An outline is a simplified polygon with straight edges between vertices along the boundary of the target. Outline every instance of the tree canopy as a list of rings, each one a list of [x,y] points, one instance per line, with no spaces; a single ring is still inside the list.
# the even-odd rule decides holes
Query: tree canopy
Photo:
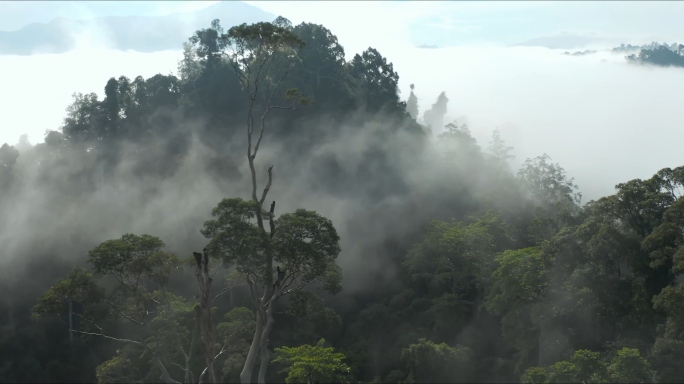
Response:
[[[296,25],[281,17],[273,21],[223,28],[218,20],[188,37],[176,74],[102,79],[103,94],[77,93],[67,108],[62,126],[46,133],[44,144],[31,145],[27,140],[0,146],[0,236],[4,247],[0,283],[7,293],[0,301],[0,382],[9,382],[471,382],[677,382],[684,374],[684,287],[684,166],[664,168],[648,179],[624,180],[611,195],[585,203],[571,174],[545,154],[523,161],[519,170],[508,164],[517,151],[506,144],[507,131],[495,129],[485,150],[464,122],[445,120],[450,104],[444,91],[428,106],[419,101],[414,83],[405,101],[399,93],[399,75],[390,59],[373,47],[349,55],[332,31],[313,22]],[[641,63],[674,62],[682,48],[647,46],[633,59]]]

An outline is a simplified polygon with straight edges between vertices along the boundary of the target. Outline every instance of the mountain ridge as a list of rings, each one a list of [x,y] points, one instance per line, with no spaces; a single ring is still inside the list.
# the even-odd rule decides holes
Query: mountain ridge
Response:
[[[64,53],[77,48],[77,37],[84,28],[93,28],[107,36],[110,48],[123,51],[132,50],[146,53],[181,48],[182,43],[196,30],[207,27],[213,19],[220,19],[226,27],[240,24],[274,20],[276,16],[251,5],[237,2],[221,2],[195,12],[178,12],[162,16],[102,16],[89,19],[72,19],[59,16],[46,23],[31,23],[15,31],[0,31],[0,55],[29,55],[39,53]],[[141,39],[140,34],[144,34],[145,38]]]

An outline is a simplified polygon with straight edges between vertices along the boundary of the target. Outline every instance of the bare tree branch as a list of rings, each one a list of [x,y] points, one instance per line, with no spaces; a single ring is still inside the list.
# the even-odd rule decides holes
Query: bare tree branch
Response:
[[[154,359],[157,364],[162,372],[162,378],[164,383],[171,384],[181,384],[180,382],[175,380],[171,378],[166,368],[162,362],[157,356],[157,355],[151,347],[145,343],[141,341],[136,341],[131,339],[119,338],[107,335],[103,333],[102,328],[93,323],[99,330],[100,328],[100,333],[88,332],[85,331],[71,330],[71,332],[87,335],[97,336],[112,340],[138,345],[143,347],[150,351],[154,357]]]
[[[139,325],[144,325],[144,323],[140,321],[138,321],[125,314],[124,312],[117,308],[117,306],[109,300],[103,299],[104,302],[111,305],[114,309],[116,311],[122,316],[132,322]]]
[[[269,191],[272,184],[272,173],[273,165],[271,165],[268,169],[268,180],[266,185],[263,191],[262,196],[259,202],[260,205],[263,206],[263,204]]]

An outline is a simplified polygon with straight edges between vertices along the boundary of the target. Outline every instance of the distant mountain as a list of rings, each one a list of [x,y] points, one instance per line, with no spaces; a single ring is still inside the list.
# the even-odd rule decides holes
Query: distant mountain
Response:
[[[187,6],[187,1],[168,2],[163,8],[170,10],[161,14],[159,3],[152,1],[128,1],[124,2],[104,1],[43,1],[39,2],[29,1],[0,1],[0,31],[14,31],[32,23],[47,23],[59,17],[76,19],[86,17],[77,15],[88,15],[87,18],[91,18],[111,16],[157,16],[178,12]],[[204,8],[200,6],[196,9]]]
[[[146,52],[180,49],[182,45],[196,30],[209,27],[212,19],[220,19],[225,29],[243,23],[252,23],[262,21],[272,21],[277,16],[245,3],[236,1],[227,1],[218,3],[196,12],[188,13],[179,13],[163,16],[119,16],[101,17],[88,20],[75,20],[59,17],[48,23],[36,23],[28,25],[16,31],[0,32],[0,54],[29,55],[36,53],[63,53],[75,48],[80,34],[86,33],[95,40],[113,49]]]
[[[417,48],[424,49],[435,49],[439,48],[439,47],[435,45],[431,45],[423,44],[422,45],[418,45]]]
[[[591,43],[599,42],[603,39],[596,37],[592,37],[568,34],[563,33],[558,35],[534,38],[511,46],[532,46],[543,47],[553,49],[571,49],[584,47]]]
[[[599,51],[595,50],[587,50],[583,51],[577,51],[573,53],[567,52],[569,51],[564,52],[565,55],[578,56],[582,56],[596,53]]]
[[[620,54],[630,53],[624,57],[628,62],[633,64],[650,65],[665,67],[684,67],[684,45],[675,42],[670,44],[664,43],[652,42],[652,43],[641,45],[622,44],[618,47],[602,50],[603,52],[622,53]],[[571,56],[584,56],[599,52],[595,50],[586,50],[572,53],[566,51],[564,54]]]

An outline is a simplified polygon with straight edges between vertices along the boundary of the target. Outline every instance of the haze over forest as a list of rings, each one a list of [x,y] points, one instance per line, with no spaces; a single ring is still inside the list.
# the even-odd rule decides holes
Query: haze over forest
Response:
[[[684,161],[679,107],[684,101],[684,36],[677,35],[679,3],[404,2],[233,2],[0,2],[0,144],[0,286],[8,293],[0,301],[0,382],[528,382],[678,382],[684,377],[684,287]]]

